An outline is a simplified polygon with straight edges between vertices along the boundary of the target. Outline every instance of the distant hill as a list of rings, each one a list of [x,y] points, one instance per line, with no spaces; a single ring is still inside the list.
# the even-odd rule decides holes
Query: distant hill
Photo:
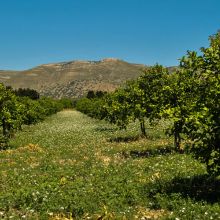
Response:
[[[112,91],[116,88],[121,84],[127,80],[137,78],[140,74],[142,69],[147,66],[139,64],[134,64],[123,61],[118,59],[109,58],[99,61],[80,61],[64,62],[51,64],[47,64],[41,65],[31,69],[23,71],[0,71],[0,82],[2,82],[6,85],[10,85],[14,88],[29,88],[37,90],[41,95],[50,96],[57,98],[66,97],[70,97],[74,98],[83,96],[87,91],[92,90]]]
[[[89,90],[113,91],[120,85],[127,80],[134,79],[140,75],[143,68],[147,68],[146,65],[129,63],[118,59],[109,58],[98,61],[75,61],[41,65],[31,69],[23,71],[8,71],[0,70],[0,82],[2,82],[6,85],[10,85],[14,88],[28,88],[37,90],[42,96],[50,96],[56,98],[66,97],[73,98],[83,97]],[[169,67],[171,73],[176,67]]]

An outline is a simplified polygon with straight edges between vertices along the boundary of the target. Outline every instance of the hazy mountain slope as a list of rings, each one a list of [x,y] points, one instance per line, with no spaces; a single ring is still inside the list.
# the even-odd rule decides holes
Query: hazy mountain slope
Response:
[[[113,90],[126,80],[136,78],[141,72],[141,70],[145,65],[133,64],[121,60],[115,59],[105,59],[101,61],[76,61],[42,65],[25,71],[0,71],[0,82],[3,82],[4,84],[12,86],[14,88],[30,88],[38,90],[41,94],[41,95],[45,95],[59,98],[62,97],[78,97],[83,95],[89,90],[96,90],[111,91]]]

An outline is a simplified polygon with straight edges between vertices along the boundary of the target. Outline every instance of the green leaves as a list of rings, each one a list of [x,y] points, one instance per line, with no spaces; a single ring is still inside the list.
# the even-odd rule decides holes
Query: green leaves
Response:
[[[5,88],[3,84],[0,84],[0,124],[2,127],[2,135],[8,138],[11,134],[12,130],[17,128],[17,125],[21,124],[19,115],[20,114],[19,109],[21,108],[17,108],[19,105],[14,94],[13,93],[10,89]]]
[[[162,115],[160,114],[162,107],[162,90],[164,85],[164,81],[168,74],[168,70],[160,65],[155,65],[155,66],[144,69],[142,75],[140,75],[138,79],[133,81],[129,81],[113,93],[108,95],[105,102],[104,106],[103,106],[105,114],[103,116],[106,120],[117,125],[121,128],[126,128],[128,124],[132,121],[139,120],[142,134],[146,136],[144,121],[146,117],[152,122],[157,119]]]
[[[13,132],[17,129],[21,128],[21,124],[31,124],[36,123],[44,119],[45,117],[55,113],[61,110],[65,107],[70,107],[69,101],[65,100],[54,100],[50,98],[42,98],[37,100],[33,100],[27,97],[17,97],[14,92],[10,88],[6,88],[3,84],[0,84],[0,125],[2,128],[2,136],[0,136],[0,149],[6,147],[7,143]]]
[[[220,128],[220,110],[219,106],[220,100],[220,32],[210,38],[210,47],[201,49],[202,55],[198,56],[196,52],[188,52],[186,56],[181,59],[180,66],[180,71],[178,76],[182,83],[179,83],[178,92],[177,90],[178,98],[177,107],[174,107],[172,111],[170,109],[169,112],[171,117],[175,115],[174,120],[178,119],[179,121],[183,121],[183,124],[181,132],[184,133],[191,142],[191,151],[194,155],[197,158],[201,161],[206,163],[208,172],[211,174],[220,174],[220,134],[219,136]]]

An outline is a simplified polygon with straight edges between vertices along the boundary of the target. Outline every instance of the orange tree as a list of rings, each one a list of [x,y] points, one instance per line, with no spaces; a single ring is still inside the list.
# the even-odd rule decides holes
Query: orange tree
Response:
[[[180,64],[180,72],[186,79],[182,81],[182,86],[178,87],[181,91],[181,102],[179,102],[176,108],[173,108],[173,114],[176,118],[175,121],[184,121],[183,133],[186,134],[191,143],[189,148],[196,158],[205,163],[207,167],[207,171],[211,174],[220,174],[220,32],[210,37],[210,44],[208,48],[201,48],[201,55],[199,55],[195,52],[188,52],[187,55],[182,58]],[[187,92],[190,87],[192,89]],[[181,111],[178,110],[182,107]]]
[[[187,135],[184,135],[188,128],[186,126],[187,119],[192,112],[192,109],[195,109],[195,103],[197,99],[197,88],[195,79],[190,72],[186,72],[185,70],[179,69],[177,71],[170,74],[166,78],[165,83],[162,89],[162,95],[161,116],[167,118],[171,121],[171,125],[167,132],[170,135],[174,135],[174,145],[176,150],[182,152],[183,148],[181,141]]]
[[[1,147],[4,146],[7,142],[13,130],[21,126],[22,122],[22,115],[23,105],[17,101],[16,97],[11,89],[6,88],[3,84],[0,84],[0,125],[2,130],[1,141],[0,139],[1,145]]]
[[[147,117],[151,123],[153,120],[160,118],[160,114],[162,101],[162,89],[164,85],[164,80],[167,74],[168,74],[168,70],[160,65],[156,65],[154,66],[143,70],[143,74],[136,80],[132,81],[129,81],[123,86],[107,97],[102,113],[103,117],[112,123],[116,124],[121,128],[126,128],[129,122],[136,120],[139,120],[142,135],[146,137],[145,120]]]
[[[132,113],[130,110],[130,103],[129,92],[123,88],[121,87],[114,92],[109,94],[105,97],[103,105],[99,114],[101,119],[104,119],[111,123],[116,124],[121,129],[125,129],[129,123],[130,122],[132,121]]]

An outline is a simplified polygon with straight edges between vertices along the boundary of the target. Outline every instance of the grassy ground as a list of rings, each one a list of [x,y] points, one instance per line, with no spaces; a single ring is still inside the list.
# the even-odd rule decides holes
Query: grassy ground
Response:
[[[140,138],[137,124],[132,124],[127,131],[119,131],[115,127],[105,123],[91,119],[75,111],[63,111],[36,125],[26,127],[14,137],[10,144],[12,149],[0,152],[0,219],[143,219],[220,219],[220,183],[218,179],[209,178],[206,174],[205,167],[196,161],[189,155],[175,153],[172,149],[172,140],[164,135],[163,130],[166,124],[162,122],[153,129],[148,129],[149,135],[147,139]]]

